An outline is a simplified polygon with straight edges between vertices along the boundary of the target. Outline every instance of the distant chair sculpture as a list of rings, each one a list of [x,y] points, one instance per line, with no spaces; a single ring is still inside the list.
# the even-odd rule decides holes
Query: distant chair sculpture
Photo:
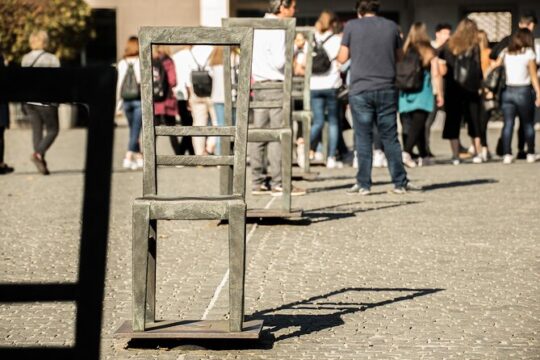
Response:
[[[135,199],[133,205],[133,326],[127,322],[116,333],[133,338],[175,338],[258,337],[263,321],[257,321],[244,324],[244,299],[246,227],[245,222],[246,207],[245,200],[247,131],[253,36],[253,30],[249,28],[155,27],[142,27],[139,33],[141,57],[144,164],[143,181],[143,197]],[[157,220],[198,220],[202,219],[229,220],[229,300],[230,316],[228,322],[220,321],[157,322],[155,318],[156,294],[156,270]],[[243,54],[239,69],[236,115],[236,124],[220,127],[155,126],[153,113],[151,45],[174,44],[239,46]],[[158,195],[156,166],[226,166],[232,168],[232,191],[228,195],[175,197]],[[233,154],[215,156],[156,155],[156,136],[216,136],[230,138],[234,143]]]
[[[224,28],[235,28],[239,26],[251,27],[256,30],[285,30],[285,55],[284,82],[266,82],[251,85],[251,90],[270,89],[280,89],[284,92],[281,100],[263,101],[250,100],[249,109],[268,109],[283,108],[283,122],[281,128],[248,128],[248,142],[280,142],[282,155],[282,184],[283,190],[281,210],[278,214],[284,216],[291,213],[292,164],[292,129],[291,125],[292,85],[292,75],[293,47],[296,19],[234,18],[223,18],[222,23]],[[232,110],[234,106],[232,95],[233,86],[226,81],[225,92],[225,124],[229,127],[232,123]],[[231,168],[222,166],[221,175],[221,194],[231,194]],[[276,216],[271,210],[249,210],[248,217],[255,217]],[[231,78],[230,54],[225,52],[225,79]],[[225,140],[222,147],[227,154],[230,150],[229,141]]]

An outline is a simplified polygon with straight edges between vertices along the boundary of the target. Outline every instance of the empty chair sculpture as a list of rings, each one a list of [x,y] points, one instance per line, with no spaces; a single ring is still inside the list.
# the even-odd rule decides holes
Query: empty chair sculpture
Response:
[[[204,219],[229,220],[229,258],[230,276],[229,299],[230,314],[228,332],[241,332],[243,328],[244,303],[245,251],[245,215],[246,209],[245,198],[247,133],[250,73],[251,73],[253,29],[239,27],[227,29],[213,28],[159,27],[143,27],[139,33],[141,56],[144,165],[143,180],[143,196],[133,201],[133,333],[148,331],[148,323],[155,323],[157,220],[197,220]],[[153,116],[151,47],[157,44],[196,44],[230,46],[239,46],[243,54],[239,70],[236,115],[236,124],[222,127],[155,126]],[[190,197],[163,196],[158,194],[156,166],[178,166],[231,166],[233,174],[231,193],[226,195]],[[234,145],[232,153],[220,156],[204,156],[160,155],[156,154],[156,138],[160,136],[214,136],[230,138]]]

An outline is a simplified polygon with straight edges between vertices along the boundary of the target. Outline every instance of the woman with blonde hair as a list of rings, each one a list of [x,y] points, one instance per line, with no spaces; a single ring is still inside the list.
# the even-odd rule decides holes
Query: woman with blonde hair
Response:
[[[118,108],[122,108],[127,119],[129,127],[129,135],[128,150],[123,161],[123,168],[135,170],[143,167],[143,162],[139,140],[142,124],[140,87],[141,77],[140,73],[139,52],[138,38],[132,35],[128,40],[126,44],[123,57],[118,63],[117,67],[118,73],[117,90]]]
[[[410,91],[400,91],[399,100],[399,108],[400,116],[409,126],[409,131],[404,144],[403,163],[409,167],[416,167],[416,162],[411,158],[412,151],[415,146],[418,148],[420,157],[419,164],[426,165],[430,162],[425,140],[425,128],[428,116],[435,109],[435,105],[440,107],[444,104],[442,80],[439,70],[439,64],[435,50],[431,47],[429,38],[425,24],[420,22],[412,24],[404,45],[404,59],[415,57],[419,60],[421,67],[420,71],[423,73],[422,80],[422,84],[420,90]],[[436,98],[437,104],[435,104],[433,93],[433,86],[435,86],[437,96]]]
[[[40,173],[48,176],[49,172],[45,158],[46,152],[50,147],[56,138],[59,132],[58,111],[58,104],[48,103],[41,103],[31,102],[24,105],[25,110],[32,126],[32,132],[34,152],[30,158]],[[29,42],[31,51],[22,57],[21,67],[60,67],[59,59],[54,55],[46,51],[49,39],[47,33],[42,30],[37,30],[30,35]]]
[[[480,89],[483,75],[482,74],[477,24],[469,19],[464,19],[459,24],[455,32],[450,38],[439,54],[440,58],[446,61],[448,70],[444,78],[446,87],[445,92],[445,101],[446,119],[443,132],[443,138],[450,141],[452,153],[452,163],[457,166],[460,162],[459,155],[459,138],[462,119],[468,124],[468,134],[472,138],[476,155],[473,159],[473,163],[481,163],[482,159],[480,155],[481,149],[481,106]]]

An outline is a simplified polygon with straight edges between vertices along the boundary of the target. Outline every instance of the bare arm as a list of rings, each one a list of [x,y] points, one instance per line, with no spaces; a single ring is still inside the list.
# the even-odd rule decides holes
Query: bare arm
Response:
[[[441,108],[444,104],[444,93],[442,77],[440,72],[439,65],[439,59],[436,57],[432,57],[434,58],[430,61],[431,69],[431,73],[433,81],[432,82],[436,92],[437,100],[437,106]]]
[[[349,52],[349,48],[343,45],[341,45],[338,55],[336,59],[339,62],[337,63],[343,64],[349,60],[350,56]]]
[[[536,93],[536,97],[535,104],[538,107],[540,107],[540,85],[537,72],[537,66],[535,62],[535,60],[530,60],[529,63],[528,67],[532,85]]]

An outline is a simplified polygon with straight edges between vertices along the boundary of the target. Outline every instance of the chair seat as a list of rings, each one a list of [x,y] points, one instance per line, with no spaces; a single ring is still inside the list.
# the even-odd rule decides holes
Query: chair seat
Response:
[[[133,206],[148,206],[150,209],[150,219],[161,220],[211,220],[215,219],[222,220],[228,219],[229,215],[229,208],[232,206],[246,205],[241,195],[226,195],[204,196],[173,196],[151,195],[138,198],[134,200]]]

